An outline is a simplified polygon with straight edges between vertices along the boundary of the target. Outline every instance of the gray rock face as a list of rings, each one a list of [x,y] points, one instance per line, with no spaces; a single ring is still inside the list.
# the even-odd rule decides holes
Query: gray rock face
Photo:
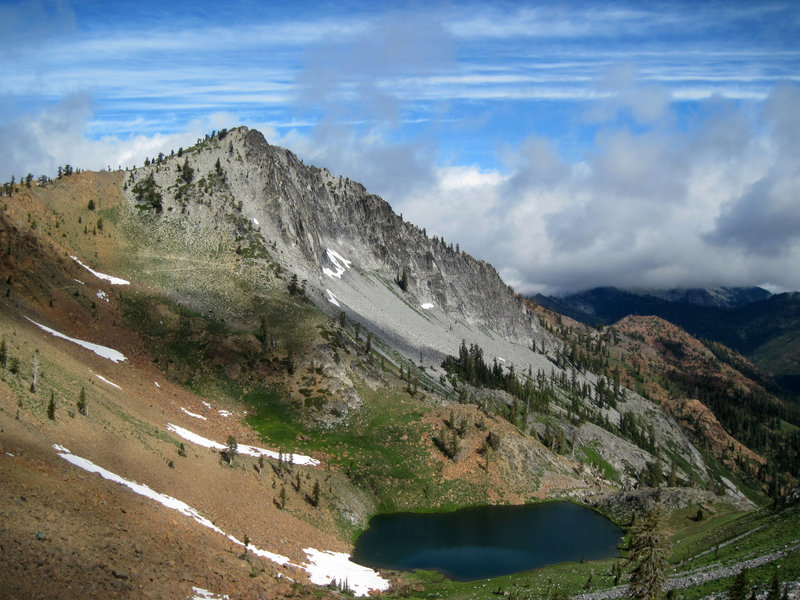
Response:
[[[239,128],[207,140],[177,156],[132,172],[126,183],[126,198],[133,214],[141,214],[153,235],[198,258],[231,260],[231,255],[246,258],[257,266],[246,272],[289,280],[294,274],[309,298],[332,317],[342,311],[378,335],[392,349],[426,366],[437,381],[442,374],[435,370],[445,354],[456,354],[462,340],[480,345],[488,362],[495,358],[504,368],[514,367],[517,373],[562,373],[547,356],[564,344],[545,330],[490,265],[461,252],[402,219],[384,200],[368,192],[361,184],[331,174],[327,169],[305,165],[287,149],[270,145],[258,131]],[[660,409],[629,392],[626,408],[653,420],[660,444],[681,455],[702,474],[707,473],[701,456],[678,427]],[[639,470],[651,458],[640,452],[630,452],[630,444],[611,444],[602,441],[614,436],[599,430],[584,432],[588,440],[597,439],[616,468]],[[190,287],[211,298],[214,284],[202,282],[199,272]],[[145,187],[161,195],[161,212],[148,203]],[[598,377],[588,372],[575,374],[579,381],[594,386]],[[222,302],[235,307],[234,286],[227,287]],[[356,409],[359,400],[354,397],[347,407]],[[344,373],[337,380],[347,383]]]
[[[472,323],[483,323],[503,335],[521,335],[530,325],[530,318],[491,265],[477,260],[425,235],[422,230],[403,220],[384,200],[367,192],[361,184],[332,176],[327,170],[306,166],[287,150],[268,145],[261,134],[255,131],[247,131],[244,136],[246,174],[244,178],[233,176],[231,182],[238,198],[240,188],[253,186],[256,191],[251,203],[246,203],[242,210],[245,215],[261,213],[272,220],[284,246],[305,260],[310,276],[328,263],[327,248],[331,248],[345,256],[357,256],[362,269],[376,271],[389,280],[400,279],[405,268],[408,280],[406,291]]]

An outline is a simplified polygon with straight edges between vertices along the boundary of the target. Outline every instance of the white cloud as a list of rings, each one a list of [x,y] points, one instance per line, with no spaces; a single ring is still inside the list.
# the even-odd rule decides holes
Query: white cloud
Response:
[[[753,119],[747,109],[717,98],[693,130],[681,133],[653,126],[637,133],[624,128],[603,130],[587,163],[564,164],[548,141],[532,136],[506,161],[513,172],[509,175],[440,167],[435,185],[422,194],[397,198],[394,206],[412,220],[432,231],[441,231],[479,257],[491,261],[518,291],[572,291],[600,285],[664,287],[767,284],[780,289],[800,289],[800,203],[796,202],[800,181],[800,155],[791,149],[800,135],[800,88],[790,84],[775,87],[762,115]],[[460,175],[458,187],[449,183],[454,173]]]
[[[180,131],[170,134],[139,135],[128,138],[113,136],[91,139],[85,135],[93,116],[91,99],[85,94],[75,94],[34,114],[24,114],[0,119],[0,139],[14,142],[0,144],[0,179],[7,181],[13,176],[18,179],[26,174],[54,176],[58,166],[69,164],[76,168],[94,170],[142,165],[147,157],[154,158],[160,151],[164,153],[194,144],[198,138],[213,130],[237,125],[237,118],[228,113],[212,113],[202,118],[191,121]]]

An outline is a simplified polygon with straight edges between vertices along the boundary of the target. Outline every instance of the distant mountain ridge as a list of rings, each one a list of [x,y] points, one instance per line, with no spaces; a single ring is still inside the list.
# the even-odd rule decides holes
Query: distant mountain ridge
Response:
[[[768,291],[758,287],[672,290],[627,290],[611,287],[600,287],[561,298],[538,294],[531,299],[544,307],[589,325],[610,325],[629,315],[657,316],[683,328],[693,335],[722,343],[750,358],[759,367],[774,376],[779,383],[796,394],[800,392],[800,329],[800,292],[771,295]]]
[[[668,301],[703,306],[713,306],[721,308],[733,308],[768,298],[772,294],[762,287],[716,287],[712,288],[657,289],[628,289],[632,294],[647,295]]]

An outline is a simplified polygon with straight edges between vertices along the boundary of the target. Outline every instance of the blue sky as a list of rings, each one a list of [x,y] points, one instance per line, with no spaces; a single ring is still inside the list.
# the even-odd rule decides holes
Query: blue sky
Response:
[[[243,124],[260,129],[270,142],[291,148],[305,160],[361,182],[412,221],[490,263],[520,292],[565,292],[606,284],[633,287],[765,285],[774,290],[800,289],[800,35],[800,9],[796,2],[515,2],[511,3],[251,2],[38,2],[0,2],[0,179],[54,172],[63,163],[89,169],[141,164],[145,157],[189,144],[211,130]]]

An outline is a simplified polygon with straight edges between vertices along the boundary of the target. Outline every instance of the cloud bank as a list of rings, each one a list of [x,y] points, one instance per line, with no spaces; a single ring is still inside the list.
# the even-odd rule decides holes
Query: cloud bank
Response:
[[[126,167],[193,142],[212,130],[244,124],[261,130],[270,142],[288,147],[306,160],[365,184],[411,221],[497,267],[505,279],[520,292],[568,292],[600,285],[661,287],[765,284],[773,289],[800,289],[800,150],[799,28],[793,4],[776,0],[753,5],[701,6],[679,2],[651,7],[631,2],[587,7],[584,3],[483,5],[392,6],[348,4],[275,6],[267,12],[250,2],[188,11],[179,5],[105,6],[101,21],[90,7],[43,0],[0,6],[0,31],[5,39],[0,66],[0,179],[54,173],[60,164],[93,169]]]

